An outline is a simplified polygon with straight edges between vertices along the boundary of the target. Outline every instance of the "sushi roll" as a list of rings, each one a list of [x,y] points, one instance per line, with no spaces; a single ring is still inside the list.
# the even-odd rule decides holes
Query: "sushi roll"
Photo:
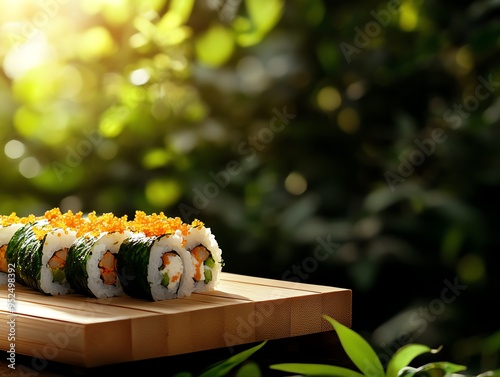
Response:
[[[192,273],[191,278],[191,289],[194,293],[207,292],[215,289],[219,282],[220,273],[224,264],[222,257],[222,251],[210,229],[206,227],[201,221],[195,220],[190,225],[187,230],[181,230],[178,232],[182,235],[183,241],[183,247],[190,253],[190,261],[192,265],[191,269]]]
[[[147,215],[141,211],[136,211],[134,221],[129,221],[126,216],[119,218],[109,212],[99,216],[92,212],[85,216],[80,212],[74,214],[70,211],[62,213],[57,207],[38,217],[32,215],[20,218],[14,213],[8,216],[0,216],[0,284],[7,284],[7,272],[14,268],[16,282],[35,289],[47,295],[60,295],[68,293],[75,293],[96,298],[114,297],[127,295],[154,301],[174,299],[212,290],[217,287],[223,265],[222,252],[210,229],[197,219],[189,224],[176,217],[167,217],[163,213]]]
[[[24,225],[15,232],[6,249],[7,260],[15,260],[16,281],[23,285],[30,287],[48,295],[60,295],[74,292],[66,278],[65,268],[68,249],[76,239],[75,225],[81,218],[81,214],[74,215],[71,211],[63,214],[57,209],[46,212],[44,216]]]
[[[71,293],[74,292],[67,279],[65,270],[67,254],[69,248],[76,239],[76,231],[72,230],[54,229],[47,233],[43,244],[42,253],[42,264],[40,280],[40,291],[46,294],[55,295]]]
[[[182,222],[178,219],[168,219],[162,214],[158,215],[154,214],[146,216],[143,212],[137,213],[131,227],[134,231],[133,235],[122,243],[117,257],[119,275],[124,291],[130,296],[155,301],[165,300],[188,296],[192,293],[190,280],[185,277],[192,276],[191,265],[184,262],[191,256],[182,246],[182,238],[175,232]]]
[[[123,243],[118,259],[119,274],[129,286],[126,291],[129,295],[157,300],[169,299],[188,296],[194,293],[210,291],[216,288],[221,270],[223,265],[222,252],[209,228],[205,227],[201,221],[196,220],[189,224],[185,223],[179,218],[166,217],[163,213],[147,215],[143,212],[137,211],[131,225],[137,235]]]
[[[118,218],[109,213],[98,216],[93,212],[88,215],[85,226],[80,227],[77,238],[68,251],[66,265],[66,277],[75,292],[86,296],[98,298],[124,296],[123,288],[117,275],[117,265],[116,256],[123,241],[133,234],[127,228],[127,217]]]
[[[175,234],[155,236],[147,236],[143,234],[134,234],[122,243],[118,257],[118,269],[123,288],[128,296],[155,301],[165,300],[189,296],[192,292],[186,289],[184,276],[185,267],[181,255],[186,252],[181,247],[181,238]]]
[[[16,213],[12,213],[9,215],[4,215],[0,216],[0,285],[4,285],[7,284],[7,275],[9,264],[15,264],[15,260],[8,260],[6,254],[8,244],[17,230],[27,223],[34,220],[36,218],[34,216],[24,217],[18,217]]]

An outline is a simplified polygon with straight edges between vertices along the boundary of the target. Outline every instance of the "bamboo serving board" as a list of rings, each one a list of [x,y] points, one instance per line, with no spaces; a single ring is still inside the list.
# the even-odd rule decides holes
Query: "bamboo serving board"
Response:
[[[352,316],[352,292],[348,289],[253,277],[223,272],[217,290],[204,293],[193,294],[189,297],[165,301],[153,302],[127,297],[117,297],[105,299],[94,299],[75,294],[59,296],[46,296],[34,290],[16,284],[15,302],[5,286],[0,287],[0,349],[9,351],[10,343],[8,336],[10,329],[9,320],[15,317],[15,352],[20,354],[82,367],[92,367],[234,346],[259,341],[284,338],[332,330],[331,325],[321,317],[324,313],[350,327]],[[14,313],[10,312],[12,302],[16,305]]]

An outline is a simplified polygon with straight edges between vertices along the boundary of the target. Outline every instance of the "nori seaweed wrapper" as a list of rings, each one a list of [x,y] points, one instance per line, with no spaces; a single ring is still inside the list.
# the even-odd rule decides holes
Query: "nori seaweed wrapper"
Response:
[[[153,300],[150,285],[148,281],[148,267],[151,249],[158,237],[150,237],[140,234],[135,234],[128,238],[121,244],[119,252],[116,254],[117,258],[117,263],[118,275],[123,291],[129,296],[142,299]]]
[[[6,253],[6,257],[9,263],[15,263],[15,277],[17,282],[21,284],[35,289],[41,291],[40,283],[42,264],[42,255],[43,245],[45,241],[46,235],[40,241],[33,230],[34,223],[28,223],[15,232],[7,247]]]
[[[89,276],[87,270],[87,262],[92,254],[92,249],[99,238],[91,236],[83,236],[77,238],[68,251],[65,268],[66,278],[72,287],[77,293],[88,296],[95,296],[88,287],[88,280]]]

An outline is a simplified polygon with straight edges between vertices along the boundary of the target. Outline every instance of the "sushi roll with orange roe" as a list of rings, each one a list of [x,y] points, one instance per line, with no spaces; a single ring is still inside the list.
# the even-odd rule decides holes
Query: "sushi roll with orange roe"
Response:
[[[76,293],[91,297],[100,298],[120,296],[124,295],[123,289],[118,276],[116,256],[123,241],[133,234],[129,231],[127,216],[118,217],[110,213],[99,215],[92,211],[86,218],[86,222],[77,230],[77,238],[68,251],[66,273],[69,283]]]
[[[32,215],[25,217],[20,217],[14,212],[9,215],[1,215],[0,218],[0,285],[5,285],[7,282],[7,275],[9,264],[15,264],[15,260],[8,260],[6,253],[8,244],[17,230],[18,230],[24,225],[29,222],[33,222],[36,216]]]
[[[186,276],[192,275],[191,264],[184,264],[189,257],[189,253],[182,247],[182,239],[177,232],[178,228],[186,227],[179,218],[168,218],[163,213],[147,215],[143,212],[137,211],[134,220],[130,222],[130,227],[133,232],[132,236],[124,241],[117,256],[119,275],[124,290],[129,296],[154,301],[159,301],[189,296],[192,292],[190,283]]]
[[[81,212],[75,213],[69,211],[63,214],[57,207],[40,216],[19,217],[14,213],[8,216],[0,216],[0,283],[6,283],[9,264],[15,265],[16,281],[50,295],[73,293],[99,298],[127,295],[156,301],[188,296],[192,294],[213,290],[217,287],[223,265],[222,252],[210,229],[197,219],[187,224],[177,217],[169,217],[162,213],[148,215],[141,211],[136,211],[134,220],[129,221],[126,216],[118,217],[109,212],[98,216],[94,211],[85,216]]]
[[[194,220],[186,229],[181,230],[183,241],[183,246],[190,254],[192,266],[191,289],[194,293],[198,293],[210,291],[216,289],[219,283],[221,270],[224,264],[222,257],[222,252],[210,228],[206,227],[204,223],[198,220]]]
[[[219,281],[219,277],[223,264],[221,251],[214,237],[201,221],[195,220],[191,223],[185,223],[178,217],[168,217],[164,213],[148,215],[141,211],[136,211],[134,220],[130,222],[130,227],[134,231],[134,235],[122,244],[118,257],[119,276],[123,280],[122,284],[126,293],[132,296],[155,300],[155,301],[189,296],[193,293],[204,292],[215,289]]]
[[[8,245],[6,252],[7,260],[15,260],[16,281],[23,285],[28,286],[48,295],[57,295],[71,293],[72,289],[66,278],[65,268],[68,249],[76,239],[77,234],[75,230],[83,221],[81,213],[74,214],[70,211],[62,214],[58,207],[46,212],[42,217],[33,218],[33,221],[28,222],[16,231]]]

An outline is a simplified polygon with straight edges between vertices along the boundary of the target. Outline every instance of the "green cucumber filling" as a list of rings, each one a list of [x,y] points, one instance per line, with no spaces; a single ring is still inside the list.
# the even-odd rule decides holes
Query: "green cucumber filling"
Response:
[[[214,267],[215,266],[215,262],[213,258],[211,256],[204,262],[205,266],[209,267],[210,269]]]
[[[53,279],[53,282],[56,282],[62,285],[65,284],[66,280],[66,278],[64,269],[60,268],[56,268],[56,269],[51,270]]]
[[[194,265],[195,270],[193,279],[196,281],[200,281],[203,279],[206,285],[213,280],[213,269],[215,265],[215,261],[212,256],[210,252],[206,247],[202,245],[198,245],[191,250],[191,253]]]
[[[53,281],[60,284],[65,284],[66,282],[65,267],[68,250],[68,248],[64,248],[55,252],[49,260],[48,265],[52,275]]]
[[[170,279],[168,273],[168,271],[165,271],[163,274],[162,280],[161,283],[163,286],[168,287],[169,283],[170,283]]]
[[[183,269],[183,265],[181,257],[175,252],[166,252],[161,256],[162,262],[159,270],[161,277],[161,284],[165,287],[170,291],[174,293],[178,290],[182,276]]]
[[[212,275],[212,270],[210,269],[205,269],[204,274],[205,272],[205,281],[204,279],[205,284],[207,284],[211,281],[212,281],[213,276]]]

